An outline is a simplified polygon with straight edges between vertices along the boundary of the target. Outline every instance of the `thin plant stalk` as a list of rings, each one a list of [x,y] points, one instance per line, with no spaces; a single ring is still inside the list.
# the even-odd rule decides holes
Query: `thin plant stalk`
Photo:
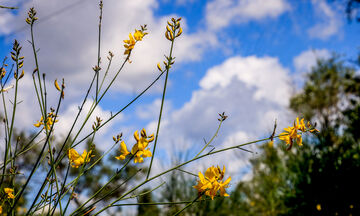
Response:
[[[164,85],[161,104],[157,127],[155,139],[154,143],[153,150],[149,167],[147,174],[146,179],[148,179],[151,171],[153,161],[155,154],[156,147],[159,134],[161,120],[163,108],[164,103],[168,77],[169,71],[171,64],[172,58],[172,54],[174,42],[174,40],[172,40],[171,42],[170,55],[169,53],[168,65],[166,68],[166,73]]]
[[[176,216],[178,215],[193,204],[194,203],[202,196],[200,195],[204,195],[203,194],[199,194],[194,200],[189,203],[184,207],[173,215]]]
[[[225,120],[221,119],[218,127],[215,133],[212,138],[211,138],[209,142],[206,143],[206,144],[201,150],[195,157],[195,158],[199,156],[208,146],[214,139],[217,135],[221,127],[222,123],[222,122]]]

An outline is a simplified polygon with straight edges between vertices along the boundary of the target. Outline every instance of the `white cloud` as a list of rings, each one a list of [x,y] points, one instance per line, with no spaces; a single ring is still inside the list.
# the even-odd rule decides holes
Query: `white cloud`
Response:
[[[35,25],[36,46],[41,49],[38,53],[41,72],[47,72],[47,79],[52,79],[65,77],[68,89],[71,89],[75,96],[84,91],[94,72],[91,68],[97,63],[97,55],[98,3],[90,1],[85,1],[79,5],[73,6],[44,20],[52,12],[71,5],[71,1],[50,1],[38,0],[36,1],[26,1],[19,10],[18,15],[7,12],[0,14],[0,34],[7,35],[25,24],[24,20],[28,9],[33,5],[38,12],[39,23]],[[166,21],[173,17],[178,17],[179,15],[171,14],[161,17],[157,17],[152,13],[158,6],[157,0],[146,0],[122,1],[110,0],[104,2],[104,8],[102,28],[102,42],[101,51],[103,74],[107,65],[106,57],[109,50],[116,54],[111,69],[110,77],[117,71],[121,63],[125,59],[124,54],[123,40],[127,38],[129,32],[133,32],[141,24],[148,24],[149,33],[134,49],[131,57],[132,63],[125,66],[114,86],[113,91],[126,91],[130,92],[142,90],[157,74],[156,64],[164,60],[164,54],[168,55],[170,48],[170,42],[164,36]],[[205,34],[202,30],[192,34],[187,34],[186,19],[182,19],[182,24],[184,31],[183,35],[175,42],[175,54],[177,63],[191,61],[196,61],[200,59],[204,51],[210,45],[216,43],[216,38],[209,34]],[[27,30],[25,35],[17,35],[22,37],[24,54],[27,58],[25,64],[31,71],[34,67],[32,53],[29,44],[24,41],[30,38]]]
[[[308,50],[304,51],[297,56],[293,58],[293,63],[296,71],[301,73],[310,72],[312,67],[316,65],[317,60],[330,58],[331,57],[331,53],[328,50],[324,49],[310,49],[312,50]]]
[[[213,148],[218,149],[235,145],[265,137],[271,133],[275,119],[279,120],[278,129],[290,123],[292,117],[287,107],[291,89],[288,70],[279,63],[277,58],[252,56],[246,57],[237,56],[228,59],[221,64],[208,70],[200,82],[200,89],[193,92],[191,99],[180,108],[172,111],[163,116],[158,147],[163,149],[168,153],[162,156],[164,160],[172,154],[174,149],[186,152],[190,151],[194,156],[204,145],[203,137],[208,142],[218,126],[217,114],[224,111],[229,116],[224,123],[219,133],[207,151]],[[248,159],[253,154],[238,150],[226,152],[203,159],[195,164],[220,165],[226,165],[230,172],[236,173],[240,170],[247,169],[249,164]],[[147,126],[151,132],[156,130],[156,121],[154,116],[154,121]]]
[[[234,57],[229,59],[221,65],[214,67],[208,71],[205,77],[200,82],[200,86],[205,89],[210,89],[217,86],[226,87],[235,79],[241,81],[250,88],[255,86],[254,100],[262,100],[264,99],[278,103],[282,105],[287,105],[290,94],[288,72],[288,70],[282,67],[279,63],[278,59],[270,57],[259,58],[255,56],[250,56],[245,58],[241,57]],[[277,89],[273,87],[277,85]]]
[[[154,116],[154,115],[158,114],[161,106],[161,99],[156,99],[151,105],[147,104],[139,105],[136,109],[136,116],[140,118],[140,119],[151,120]],[[170,101],[165,101],[163,107],[163,113],[167,114],[168,113],[169,113],[172,108],[172,105]]]
[[[331,7],[330,6],[325,0],[312,0],[312,4],[315,10],[316,14],[321,20],[308,30],[308,32],[309,36],[313,38],[326,39],[336,34],[339,34],[339,31],[343,24],[341,18],[335,9]]]
[[[230,24],[247,22],[251,20],[260,20],[266,18],[274,18],[280,15],[291,8],[285,0],[269,0],[265,1],[259,0],[214,0],[207,4],[206,9],[206,21],[209,28],[215,30],[223,28],[229,26]]]

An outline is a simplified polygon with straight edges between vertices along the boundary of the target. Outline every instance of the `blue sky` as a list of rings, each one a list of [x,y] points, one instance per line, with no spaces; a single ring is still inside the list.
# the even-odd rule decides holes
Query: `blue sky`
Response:
[[[344,58],[355,58],[358,52],[358,36],[360,32],[359,24],[347,22],[341,1],[333,3],[323,0],[294,1],[286,0],[217,0],[207,1],[185,0],[145,0],[123,1],[108,0],[104,2],[102,54],[102,68],[106,67],[106,57],[108,49],[115,53],[114,64],[110,71],[115,72],[124,58],[122,41],[131,32],[141,24],[148,24],[149,35],[136,45],[131,58],[133,63],[127,64],[109,94],[100,105],[96,113],[105,119],[124,105],[157,76],[156,64],[163,61],[163,55],[168,53],[169,43],[164,37],[166,21],[172,17],[182,17],[183,35],[175,45],[176,64],[170,74],[168,90],[166,96],[165,112],[159,140],[159,152],[155,168],[161,169],[169,164],[176,151],[195,152],[202,148],[204,138],[208,140],[217,128],[217,113],[225,111],[229,116],[214,144],[216,148],[234,145],[250,140],[268,136],[273,124],[274,119],[278,119],[280,127],[290,123],[296,114],[289,112],[288,103],[290,96],[299,91],[305,75],[315,63],[317,58],[328,58],[333,52],[344,55]],[[96,43],[98,10],[96,1],[85,0],[70,7],[73,2],[69,0],[44,1],[44,0],[24,1],[1,1],[1,4],[20,6],[16,13],[0,10],[0,58],[8,55],[13,39],[17,38],[24,48],[26,75],[23,80],[24,86],[20,91],[23,102],[20,108],[19,127],[28,130],[33,130],[32,124],[38,119],[39,111],[28,107],[35,107],[30,75],[34,67],[30,46],[26,41],[29,37],[29,28],[18,32],[25,24],[24,18],[29,7],[34,6],[38,11],[40,23],[35,26],[36,43],[40,50],[39,54],[41,71],[47,73],[48,84],[51,88],[53,80],[65,78],[67,85],[65,103],[61,110],[57,133],[64,134],[67,130],[92,73],[91,67],[96,63]],[[132,134],[136,129],[146,128],[150,132],[155,132],[163,79],[153,89],[127,110],[100,134],[97,140],[104,149],[112,144],[111,136],[123,131],[126,142],[133,143]],[[248,168],[248,159],[254,156],[248,153],[239,152],[226,154],[230,161],[224,161],[221,156],[203,160],[202,164],[228,164],[231,172],[238,172]],[[49,101],[55,105],[55,100],[50,96]],[[90,125],[83,134],[90,131]],[[50,93],[56,94],[54,88]]]

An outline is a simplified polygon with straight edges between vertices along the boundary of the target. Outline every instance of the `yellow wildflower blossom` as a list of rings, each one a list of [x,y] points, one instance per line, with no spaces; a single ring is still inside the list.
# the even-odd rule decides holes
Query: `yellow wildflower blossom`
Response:
[[[217,167],[211,166],[206,170],[205,175],[205,176],[200,172],[198,173],[199,177],[198,184],[194,186],[193,187],[198,190],[200,194],[202,193],[206,195],[211,197],[212,200],[215,196],[216,196],[218,191],[220,190],[220,196],[229,196],[226,192],[225,188],[228,188],[228,185],[231,180],[231,176],[226,180],[224,182],[222,181],[224,177],[225,171],[225,166],[224,166],[222,171],[217,165]]]
[[[123,42],[125,43],[124,46],[126,49],[124,53],[126,55],[130,53],[130,52],[134,47],[136,42],[131,33],[129,33],[129,40],[124,40]]]
[[[297,116],[296,120],[299,131],[300,129],[302,132],[306,132],[307,129],[304,122],[304,118],[301,119],[299,123],[299,119]]]
[[[285,132],[284,132],[279,135],[279,139],[285,141],[286,144],[289,145],[288,150],[292,147],[294,140],[296,140],[296,143],[300,146],[302,146],[302,133],[306,132],[308,131],[312,133],[314,132],[318,132],[320,131],[314,128],[310,129],[312,127],[309,121],[307,124],[307,126],[306,127],[303,117],[300,121],[298,117],[297,117],[295,123],[294,121],[294,126],[290,127],[284,128]],[[298,133],[300,130],[300,134]]]
[[[137,41],[142,41],[143,37],[148,33],[143,32],[143,30],[136,30],[135,28],[135,32],[133,36],[130,32],[129,35],[129,39],[127,40],[123,40],[124,44],[124,46],[126,49],[124,53],[124,55],[128,55],[134,47]]]
[[[144,36],[144,35],[145,34],[140,31],[135,29],[134,37],[136,41],[141,41]]]
[[[3,212],[2,207],[2,206],[0,206],[0,214],[2,214],[2,210]]]
[[[293,127],[284,128],[284,130],[287,132],[284,132],[279,135],[279,139],[285,141],[287,145],[290,145],[290,147],[292,146],[294,138],[295,140],[296,138],[298,146],[302,146],[302,135],[297,133],[298,128],[299,127],[295,126]]]
[[[16,198],[15,197],[13,193],[15,191],[11,188],[4,188],[4,192],[8,195],[8,198],[12,199]]]
[[[34,126],[37,127],[41,127],[43,124],[45,129],[45,126],[47,130],[50,130],[51,126],[54,124],[54,120],[56,116],[53,112],[49,112],[51,113],[48,113],[47,118],[46,127],[45,125],[43,116],[41,116],[40,120],[35,123]],[[55,122],[58,122],[58,120],[55,120]]]
[[[154,140],[154,134],[147,136],[146,131],[145,129],[142,129],[140,135],[141,135],[141,139],[139,136],[138,131],[135,131],[134,136],[134,137],[137,142],[132,148],[131,153],[132,154],[135,156],[134,161],[136,163],[142,163],[144,157],[151,157],[152,155],[152,154],[148,147],[148,144]]]
[[[88,153],[85,149],[81,155],[74,149],[72,148],[68,150],[68,157],[71,163],[71,165],[73,168],[77,168],[81,166],[85,163],[86,163],[90,162],[90,158],[94,156],[95,155],[91,155],[92,150],[91,149]]]
[[[126,145],[123,140],[120,145],[121,147],[121,151],[120,149],[121,155],[119,156],[114,157],[118,160],[124,160],[129,153],[130,155],[130,153],[127,149]]]

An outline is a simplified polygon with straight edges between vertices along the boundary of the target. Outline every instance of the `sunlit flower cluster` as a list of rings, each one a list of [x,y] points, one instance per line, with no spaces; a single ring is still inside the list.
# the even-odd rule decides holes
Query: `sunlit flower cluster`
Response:
[[[130,33],[129,34],[129,38],[130,39],[122,41],[124,42],[124,46],[126,49],[124,53],[124,55],[128,55],[134,47],[137,41],[142,41],[143,38],[147,33],[143,31],[147,29],[143,27],[142,26],[142,30],[139,30],[135,29],[135,31],[133,35]]]
[[[286,128],[284,128],[285,132],[284,132],[279,135],[279,139],[285,141],[286,144],[289,145],[289,149],[291,148],[295,140],[299,146],[302,146],[302,133],[308,131],[312,133],[314,132],[318,132],[319,131],[311,126],[310,121],[309,123],[308,121],[306,126],[303,117],[299,122],[299,118],[297,116],[296,121],[294,121],[294,125],[292,127],[290,126]]]
[[[38,120],[36,124],[33,125],[36,127],[42,127],[40,126],[44,125],[44,129],[46,124],[46,129],[49,130],[50,130],[51,126],[55,123],[53,122],[58,122],[58,120],[55,120],[56,115],[52,112],[48,113],[47,120],[45,124],[44,119],[42,115],[39,122]]]
[[[153,155],[148,147],[149,143],[153,141],[154,139],[154,135],[152,134],[149,136],[147,136],[146,131],[145,129],[142,129],[140,133],[140,138],[139,135],[138,130],[134,132],[134,137],[136,141],[136,144],[132,147],[131,154],[134,155],[134,162],[137,163],[141,163],[145,160],[142,158],[150,157]],[[120,156],[114,157],[119,160],[124,160],[130,153],[127,149],[126,145],[123,140],[120,145],[121,149],[120,150]]]
[[[15,191],[11,188],[4,188],[4,191],[7,195],[9,199],[14,199],[15,197],[13,193]]]
[[[194,186],[193,187],[198,190],[199,194],[204,194],[211,197],[212,200],[215,196],[216,196],[218,191],[220,190],[220,196],[230,196],[226,193],[225,189],[228,188],[228,185],[231,180],[231,176],[226,180],[224,182],[222,181],[224,177],[225,171],[225,166],[224,166],[222,171],[219,166],[216,167],[212,166],[206,170],[205,175],[205,176],[200,172],[198,173],[199,177],[198,184]]]
[[[90,154],[93,152],[92,151],[91,149],[88,153],[85,149],[81,155],[74,149],[72,148],[68,150],[68,157],[70,161],[71,165],[73,168],[77,168],[81,166],[85,163],[91,162],[90,161],[91,157],[95,156]]]

